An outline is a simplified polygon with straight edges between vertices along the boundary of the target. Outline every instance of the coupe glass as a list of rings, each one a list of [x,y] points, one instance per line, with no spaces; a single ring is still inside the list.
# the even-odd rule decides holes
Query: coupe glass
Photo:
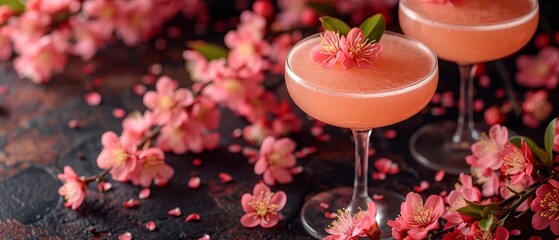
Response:
[[[402,30],[405,34],[421,41],[434,50],[439,58],[457,63],[459,68],[460,78],[460,86],[458,106],[459,114],[457,122],[445,122],[426,125],[417,130],[410,139],[410,153],[423,165],[434,170],[445,169],[447,173],[456,174],[470,171],[469,165],[465,162],[465,157],[471,153],[470,147],[480,138],[480,133],[476,129],[476,125],[484,125],[475,123],[473,115],[473,97],[474,93],[473,80],[475,69],[475,64],[499,59],[515,52],[525,45],[532,38],[538,23],[538,0],[461,0],[455,6],[449,3],[441,4],[432,3],[421,0],[399,0],[399,19]]]
[[[313,118],[334,126],[351,129],[355,141],[355,175],[354,186],[337,188],[317,194],[306,201],[301,211],[302,222],[306,230],[315,238],[324,238],[327,234],[325,230],[333,220],[325,217],[325,211],[320,205],[325,202],[330,205],[330,210],[345,209],[353,213],[357,212],[361,209],[367,209],[367,203],[372,200],[368,194],[380,194],[383,198],[374,200],[378,208],[377,220],[381,233],[381,238],[390,238],[391,231],[386,222],[397,217],[404,197],[398,193],[378,188],[368,188],[368,160],[369,140],[372,129],[393,124],[405,120],[420,111],[431,99],[436,89],[438,78],[438,65],[435,53],[418,41],[397,33],[385,32],[380,42],[383,46],[383,50],[373,67],[368,69],[353,68],[345,71],[339,63],[331,68],[324,68],[311,60],[310,49],[320,44],[321,36],[316,34],[300,41],[289,52],[286,63],[286,83],[290,96],[298,107]],[[349,174],[340,172],[336,174]]]

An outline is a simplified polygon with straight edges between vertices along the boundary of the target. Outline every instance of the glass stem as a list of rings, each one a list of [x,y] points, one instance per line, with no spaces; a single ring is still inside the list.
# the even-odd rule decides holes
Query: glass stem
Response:
[[[368,186],[367,182],[368,176],[368,162],[369,140],[372,130],[356,130],[352,129],[352,131],[355,143],[355,173],[354,188],[352,198],[347,210],[353,214],[357,213],[361,209],[366,210],[367,204],[371,199],[368,194]]]
[[[460,82],[460,98],[458,104],[459,115],[458,119],[457,128],[452,138],[452,142],[458,146],[456,147],[464,147],[469,149],[472,143],[478,140],[480,135],[474,126],[473,109],[473,98],[474,92],[473,83],[476,66],[472,64],[459,64]]]

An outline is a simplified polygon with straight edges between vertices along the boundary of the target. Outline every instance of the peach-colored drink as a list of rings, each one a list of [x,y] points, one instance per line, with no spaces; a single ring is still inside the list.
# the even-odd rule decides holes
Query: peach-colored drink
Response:
[[[419,42],[395,33],[385,32],[380,42],[383,44],[383,50],[373,67],[368,69],[353,68],[345,71],[339,63],[331,68],[325,68],[312,61],[310,55],[310,50],[320,43],[320,35],[314,35],[298,43],[289,53],[286,64],[286,84],[290,95],[299,108],[314,118],[334,126],[355,129],[369,129],[388,125],[405,120],[421,110],[430,100],[433,95],[437,85],[438,75],[438,68],[436,57],[432,51]]]
[[[469,64],[495,60],[516,52],[528,42],[535,32],[538,22],[537,0],[462,0],[454,5],[449,3],[443,4],[430,3],[423,0],[401,0],[399,7],[399,17],[400,25],[404,33],[423,42],[435,51],[440,58],[462,64]]]

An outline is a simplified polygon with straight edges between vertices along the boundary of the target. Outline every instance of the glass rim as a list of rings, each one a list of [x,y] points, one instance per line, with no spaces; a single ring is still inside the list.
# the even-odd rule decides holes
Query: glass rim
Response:
[[[400,95],[409,92],[429,83],[438,72],[438,58],[434,51],[418,40],[399,33],[389,31],[385,31],[384,34],[392,35],[398,37],[411,41],[418,47],[432,56],[433,62],[433,66],[429,73],[417,80],[404,85],[388,89],[376,90],[368,92],[341,92],[330,89],[326,89],[320,86],[318,86],[307,81],[298,76],[291,68],[289,59],[294,49],[298,47],[301,44],[309,40],[319,37],[321,33],[315,33],[297,42],[289,51],[286,58],[285,69],[285,73],[295,82],[305,88],[318,92],[334,96],[357,98],[367,98]]]
[[[451,23],[443,22],[439,20],[427,17],[415,11],[409,7],[405,2],[409,0],[400,0],[398,8],[400,13],[407,15],[411,19],[434,26],[441,27],[448,29],[464,30],[475,31],[489,31],[500,30],[509,28],[517,26],[525,23],[529,21],[539,13],[539,5],[538,0],[529,0],[532,4],[532,8],[526,13],[518,17],[498,22],[472,25],[464,24],[455,24]]]

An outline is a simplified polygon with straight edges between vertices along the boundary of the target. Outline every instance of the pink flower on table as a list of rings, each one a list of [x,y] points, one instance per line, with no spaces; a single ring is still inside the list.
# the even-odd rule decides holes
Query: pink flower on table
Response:
[[[311,57],[314,62],[319,63],[323,67],[329,68],[334,66],[337,63],[343,61],[344,54],[341,50],[340,44],[342,36],[338,33],[331,31],[326,31],[321,34],[321,43],[311,49]]]
[[[282,218],[280,213],[287,201],[287,196],[283,191],[271,192],[270,188],[263,183],[257,183],[253,189],[253,194],[247,193],[243,194],[240,202],[245,213],[240,220],[241,224],[246,227],[255,227],[259,225],[265,228],[269,228],[275,226]]]
[[[39,11],[31,10],[27,10],[15,21],[10,23],[9,25],[13,26],[13,31],[12,40],[14,44],[14,49],[19,53],[26,51],[29,47],[37,44],[36,41],[42,37],[46,33],[46,28],[50,25],[51,21],[51,17],[47,14]]]
[[[411,191],[406,197],[406,201],[401,206],[401,215],[394,220],[389,220],[387,224],[392,227],[392,236],[397,239],[402,239],[406,238],[413,239],[424,239],[427,235],[428,231],[439,228],[438,220],[442,215],[444,211],[444,205],[442,197],[434,195],[429,196],[424,204],[420,195]]]
[[[553,105],[549,102],[548,98],[549,94],[546,90],[540,90],[538,91],[530,91],[525,94],[525,100],[522,105],[522,109],[524,112],[522,119],[523,123],[527,126],[533,128],[538,128],[542,121],[546,121],[550,115],[553,109]]]
[[[164,154],[162,150],[158,148],[151,148],[139,151],[137,154],[138,162],[136,168],[130,175],[130,179],[134,184],[143,186],[144,187],[149,187],[153,181],[157,186],[163,186],[167,184],[169,180],[174,174],[174,169],[164,162]]]
[[[100,32],[103,39],[108,39],[112,34],[115,27],[115,23],[117,19],[119,10],[119,6],[118,1],[110,0],[91,0],[84,2],[82,7],[84,12],[87,16],[95,19],[95,22],[102,26],[102,32]]]
[[[42,37],[32,44],[25,47],[25,51],[19,51],[20,55],[14,60],[14,67],[18,73],[19,76],[23,78],[28,78],[36,83],[42,83],[50,81],[52,74],[61,72],[64,68],[67,60],[66,49],[67,51],[67,38],[61,33],[56,31]]]
[[[203,96],[197,96],[194,101],[192,108],[189,114],[189,117],[203,124],[205,128],[210,130],[214,130],[218,128],[221,117],[221,112],[218,108],[217,104],[213,101],[207,97]]]
[[[153,125],[153,116],[152,112],[148,110],[149,111],[145,111],[143,115],[139,112],[135,111],[129,114],[122,122],[122,126],[123,130],[122,135],[123,138],[129,139],[130,142],[137,143],[143,138],[149,134],[151,126]]]
[[[260,145],[265,138],[269,136],[274,136],[274,134],[273,130],[272,130],[269,122],[267,118],[263,118],[256,121],[252,124],[247,126],[243,129],[242,135],[245,140],[251,144],[253,144]]]
[[[78,177],[74,170],[69,166],[64,166],[64,173],[58,175],[58,179],[64,182],[64,185],[58,189],[58,193],[65,198],[65,204],[64,202],[65,207],[70,208],[74,210],[80,207],[85,197],[86,186],[87,188],[84,178]]]
[[[521,147],[519,148],[514,145],[510,143],[505,144],[504,148],[496,156],[503,161],[501,169],[505,176],[511,176],[510,185],[514,185],[520,183],[523,179],[527,177],[529,178],[533,170],[533,164],[535,164],[535,160],[534,155],[530,149],[525,141],[521,141]]]
[[[516,81],[519,85],[530,88],[534,88],[545,87],[549,89],[555,89],[559,83],[559,49],[555,47],[545,47],[540,50],[537,56],[524,55],[517,57],[516,64],[519,70],[516,74]]]
[[[536,198],[532,201],[531,206],[531,210],[535,212],[532,218],[532,226],[537,230],[543,230],[549,226],[554,235],[559,235],[559,208],[556,206],[559,206],[559,182],[553,179],[539,187],[536,191]]]
[[[353,235],[354,234],[361,237],[368,237],[371,239],[379,239],[381,233],[376,220],[377,210],[376,205],[374,201],[370,201],[367,205],[367,210],[362,210],[355,214],[354,217],[357,221],[357,223],[353,231]]]
[[[503,183],[502,179],[496,172],[488,168],[484,168],[472,167],[471,170],[472,174],[476,179],[478,183],[482,185],[482,196],[487,197],[493,196],[499,194],[499,190]]]
[[[228,57],[228,65],[234,69],[238,69],[244,67],[254,72],[258,72],[267,67],[267,62],[263,56],[269,54],[271,48],[268,42],[263,39],[265,25],[266,21],[263,17],[248,11],[241,12],[241,22],[236,30],[229,31],[225,36],[225,43],[231,50]]]
[[[377,59],[380,54],[382,50],[382,44],[369,41],[365,36],[363,32],[360,28],[352,28],[346,36],[341,38],[340,43],[340,47],[344,55],[342,62],[344,69],[350,69],[354,67],[365,68],[370,68]]]
[[[502,164],[502,160],[497,157],[497,153],[501,151],[506,143],[508,142],[508,131],[506,127],[497,124],[492,126],[489,131],[489,136],[482,134],[481,138],[477,142],[472,145],[471,150],[473,154],[466,158],[468,163],[474,167],[487,168],[492,170],[496,170],[500,168]]]
[[[103,148],[97,158],[97,164],[100,169],[109,169],[113,179],[119,181],[127,181],[130,173],[136,168],[137,160],[135,155],[136,151],[136,147],[134,143],[130,142],[130,140],[125,138],[120,138],[113,132],[110,131],[103,134],[101,140]]]
[[[294,168],[297,162],[293,152],[295,149],[295,142],[288,138],[274,139],[276,138],[269,136],[271,137],[266,137],[262,143],[260,150],[260,156],[255,164],[254,171],[256,175],[262,175],[265,183],[272,186],[277,183],[284,184],[293,181],[291,169]]]
[[[356,229],[357,219],[353,217],[351,213],[348,211],[337,210],[336,219],[327,229],[326,227],[326,232],[330,235],[322,239],[325,240],[358,240],[359,238],[358,233],[354,232],[360,232],[359,229]]]
[[[161,148],[164,151],[172,151],[177,154],[181,154],[190,151],[198,153],[204,150],[204,144],[202,136],[204,127],[201,123],[195,120],[191,119],[184,119],[181,123],[177,124],[166,124],[162,129],[159,137],[157,141],[157,146]]]
[[[134,1],[119,1],[118,13],[115,26],[116,28],[116,32],[127,46],[134,46],[150,37],[155,33],[154,27],[159,25],[160,18],[157,11],[153,11],[155,3],[150,0],[136,0]]]
[[[227,71],[226,63],[226,59],[222,58],[218,59],[214,59],[209,61],[203,56],[199,52],[192,50],[185,50],[183,53],[183,57],[186,62],[186,68],[191,80],[197,82],[207,82],[212,81],[217,78],[220,73]]]
[[[169,123],[174,124],[182,122],[183,120],[187,118],[187,114],[183,108],[190,106],[193,103],[194,99],[192,92],[188,89],[182,88],[178,89],[178,82],[166,76],[162,76],[156,83],[156,91],[147,91],[143,99],[144,104],[147,108],[152,110],[154,123],[163,125]]]
[[[487,231],[483,229],[479,226],[479,221],[473,223],[469,235],[466,235],[466,240],[505,240],[509,239],[510,232],[504,227],[502,226],[497,226],[494,233],[490,232],[492,231]]]

